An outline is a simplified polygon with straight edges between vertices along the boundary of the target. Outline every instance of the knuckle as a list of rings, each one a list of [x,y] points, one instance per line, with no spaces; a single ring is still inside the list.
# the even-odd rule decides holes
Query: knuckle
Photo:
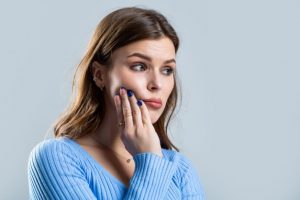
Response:
[[[133,115],[137,115],[138,114],[138,110],[134,109],[132,112]]]
[[[126,115],[131,114],[131,110],[127,108],[124,108],[123,111],[124,115]]]
[[[127,118],[131,118],[132,116],[131,112],[125,112],[125,117]]]

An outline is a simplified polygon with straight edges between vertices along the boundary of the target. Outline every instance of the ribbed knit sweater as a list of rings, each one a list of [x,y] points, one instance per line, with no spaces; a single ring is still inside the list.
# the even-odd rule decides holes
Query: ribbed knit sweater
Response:
[[[34,147],[29,156],[28,169],[28,175],[30,199],[54,200],[58,199],[63,200],[96,200],[143,199],[150,199],[152,200],[165,199],[173,200],[182,199],[204,200],[204,191],[197,173],[190,160],[181,153],[172,150],[162,149],[163,156],[162,158],[155,154],[146,152],[134,155],[135,169],[128,188],[119,180],[110,173],[74,140],[66,137],[49,139],[45,140]]]

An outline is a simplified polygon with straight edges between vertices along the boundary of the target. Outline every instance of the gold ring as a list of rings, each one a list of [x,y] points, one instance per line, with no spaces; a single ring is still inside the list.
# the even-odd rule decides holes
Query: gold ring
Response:
[[[124,122],[119,122],[119,126],[123,126],[124,124]]]

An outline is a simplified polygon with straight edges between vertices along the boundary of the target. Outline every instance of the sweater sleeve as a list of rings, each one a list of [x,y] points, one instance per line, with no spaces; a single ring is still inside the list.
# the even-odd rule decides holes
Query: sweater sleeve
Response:
[[[199,177],[197,172],[192,163],[189,159],[182,154],[181,155],[182,158],[179,163],[180,167],[184,172],[181,175],[181,183],[182,199],[185,200],[205,200],[205,196],[203,187],[200,181],[200,177]]]
[[[62,200],[73,199],[96,200],[96,198],[90,189],[88,184],[85,178],[78,162],[66,144],[59,142],[54,142],[50,140],[42,142],[34,148],[30,154],[29,158],[28,167],[28,175],[30,199],[35,200],[44,200],[49,199],[54,200],[58,199]]]
[[[138,154],[133,157],[136,166],[134,174],[130,181],[129,187],[124,199],[145,199],[145,200],[149,199],[153,200],[154,199],[163,199],[167,195],[168,189],[171,183],[172,179],[177,167],[177,163],[166,159],[162,158],[155,154],[146,152],[147,153],[142,153]]]

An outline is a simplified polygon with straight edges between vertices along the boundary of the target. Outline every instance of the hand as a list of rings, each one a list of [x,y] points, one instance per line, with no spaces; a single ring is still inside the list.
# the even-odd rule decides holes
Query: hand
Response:
[[[132,96],[128,97],[126,89],[122,88],[120,90],[120,95],[115,95],[114,100],[117,112],[119,122],[123,122],[126,124],[120,128],[121,134],[121,139],[125,146],[128,152],[133,156],[138,153],[149,152],[156,154],[162,157],[162,152],[159,138],[152,124],[150,114],[146,106],[143,101],[141,106],[138,106],[136,98],[132,91]]]

